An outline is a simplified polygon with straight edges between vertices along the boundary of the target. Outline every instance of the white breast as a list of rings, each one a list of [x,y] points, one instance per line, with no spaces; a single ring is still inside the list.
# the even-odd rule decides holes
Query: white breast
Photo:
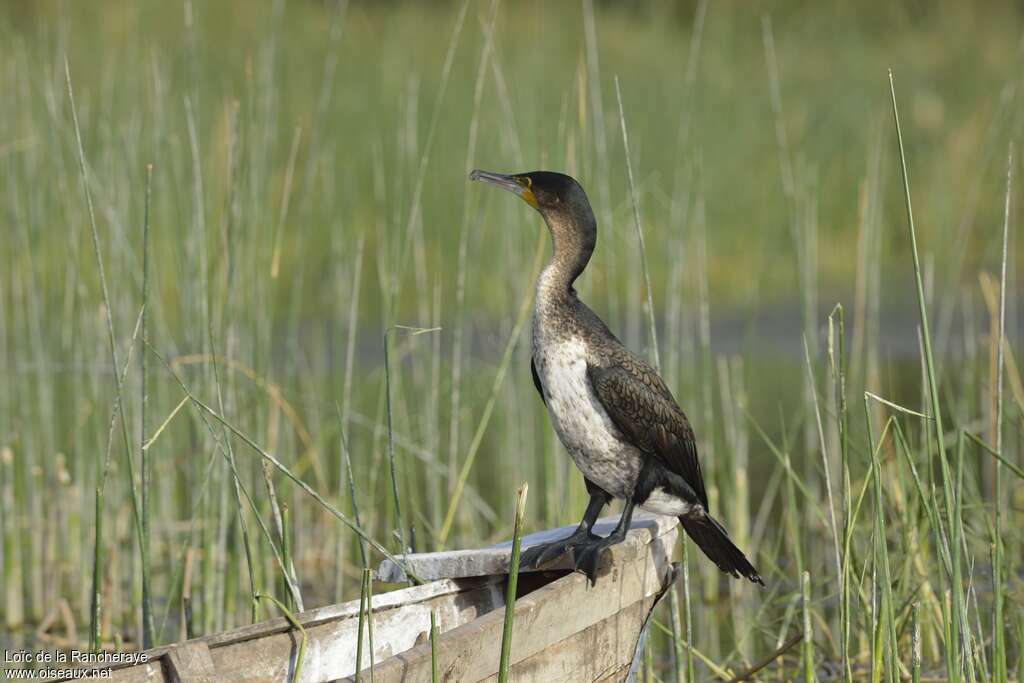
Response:
[[[623,498],[633,490],[642,462],[641,452],[622,440],[620,434],[592,392],[586,373],[587,365],[586,347],[579,338],[574,338],[542,344],[534,347],[534,361],[542,384],[551,421],[561,441],[580,470],[589,480],[617,498]]]

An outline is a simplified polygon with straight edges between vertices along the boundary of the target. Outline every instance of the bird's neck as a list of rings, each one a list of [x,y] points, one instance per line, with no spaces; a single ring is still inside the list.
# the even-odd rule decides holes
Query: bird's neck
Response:
[[[541,302],[562,303],[574,295],[573,284],[587,266],[596,245],[596,221],[588,206],[588,211],[575,215],[565,215],[551,214],[543,216],[552,236],[552,258],[538,279],[537,293]]]

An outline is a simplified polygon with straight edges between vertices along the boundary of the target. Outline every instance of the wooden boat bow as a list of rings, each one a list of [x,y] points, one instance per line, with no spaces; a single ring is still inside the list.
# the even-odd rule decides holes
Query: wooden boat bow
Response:
[[[628,679],[635,668],[652,611],[677,577],[679,567],[670,562],[679,532],[676,518],[636,515],[626,540],[608,550],[601,564],[597,583],[591,587],[584,575],[571,572],[568,558],[543,570],[520,573],[511,650],[511,679],[519,681],[619,681]],[[375,594],[372,601],[374,682],[431,681],[430,617],[433,612],[438,627],[437,654],[442,681],[496,681],[504,618],[505,584],[512,544],[508,542],[486,548],[409,555],[400,559],[426,584]],[[149,651],[146,663],[114,669],[113,681],[288,681],[293,673],[301,636],[283,617]],[[305,611],[295,617],[305,630],[307,641],[301,669],[301,681],[354,680],[360,600]],[[574,526],[534,533],[523,538],[523,548],[570,534]],[[379,581],[395,583],[406,580],[402,567],[386,560],[377,571]],[[362,668],[368,681],[370,661],[368,638],[364,627]],[[595,532],[606,535],[618,518],[599,519]]]

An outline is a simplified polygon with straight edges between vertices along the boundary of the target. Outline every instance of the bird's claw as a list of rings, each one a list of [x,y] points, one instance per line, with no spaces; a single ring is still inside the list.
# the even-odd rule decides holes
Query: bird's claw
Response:
[[[548,543],[531,547],[522,552],[520,560],[520,566],[535,569],[551,561],[560,557],[568,551],[574,551],[575,547],[600,538],[588,531],[582,530],[574,533],[568,537]]]
[[[624,539],[613,536],[605,538],[597,537],[592,542],[578,545],[574,550],[574,570],[586,575],[591,586],[595,585],[601,558],[606,550]]]

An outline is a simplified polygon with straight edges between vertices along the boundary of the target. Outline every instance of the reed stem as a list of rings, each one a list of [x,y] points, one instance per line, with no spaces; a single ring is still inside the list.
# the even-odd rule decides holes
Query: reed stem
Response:
[[[524,482],[517,492],[513,536],[505,603],[505,610],[498,676],[499,683],[506,683],[509,679],[509,666],[513,635],[513,628],[519,569],[521,538],[528,491],[528,484]]]

